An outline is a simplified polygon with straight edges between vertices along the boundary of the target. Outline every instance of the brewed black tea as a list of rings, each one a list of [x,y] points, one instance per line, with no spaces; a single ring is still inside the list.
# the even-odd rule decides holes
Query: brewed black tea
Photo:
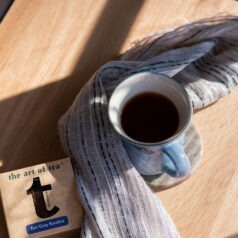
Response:
[[[178,128],[179,122],[179,116],[178,111],[176,107],[172,101],[165,96],[157,93],[151,92],[143,93],[136,96],[129,100],[125,105],[122,111],[121,120],[122,127],[126,134],[133,139],[141,142],[148,143],[153,143],[162,141],[174,135]]]

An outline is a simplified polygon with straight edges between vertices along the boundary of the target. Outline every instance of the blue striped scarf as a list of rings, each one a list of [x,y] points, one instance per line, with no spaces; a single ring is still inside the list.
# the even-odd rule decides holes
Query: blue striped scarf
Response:
[[[107,102],[113,89],[125,78],[138,72],[147,71],[166,74],[183,85],[190,97],[195,110],[205,107],[226,95],[238,84],[238,18],[234,17],[203,20],[182,26],[170,32],[163,34],[153,34],[140,41],[131,49],[122,56],[121,60],[110,62],[100,68],[92,77],[79,93],[73,104],[61,119],[59,123],[59,128],[62,146],[67,154],[74,161],[78,187],[79,196],[85,211],[82,227],[81,237],[128,238],[154,238],[179,237],[176,227],[157,196],[153,193],[131,163],[120,139],[110,125],[107,114]]]

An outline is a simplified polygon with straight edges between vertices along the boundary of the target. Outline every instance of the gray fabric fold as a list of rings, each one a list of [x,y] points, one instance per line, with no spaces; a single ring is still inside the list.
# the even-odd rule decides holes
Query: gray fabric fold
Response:
[[[131,163],[119,137],[115,132],[109,122],[107,112],[107,103],[111,93],[118,83],[127,77],[138,72],[147,71],[169,75],[184,86],[190,96],[194,109],[200,109],[214,102],[231,91],[238,84],[238,30],[238,19],[234,17],[221,18],[204,20],[183,26],[162,35],[155,34],[144,39],[122,56],[121,60],[110,62],[100,68],[92,77],[79,93],[72,105],[59,122],[59,127],[61,142],[64,149],[74,162],[79,196],[85,211],[85,216],[82,228],[81,237],[130,238],[154,238],[179,237],[176,227],[159,199],[146,184]]]

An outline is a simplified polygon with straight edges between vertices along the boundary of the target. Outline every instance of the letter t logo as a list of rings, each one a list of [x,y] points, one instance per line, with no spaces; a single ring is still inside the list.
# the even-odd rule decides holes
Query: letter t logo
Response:
[[[38,177],[34,178],[33,179],[33,183],[31,187],[26,191],[27,195],[30,195],[31,193],[33,200],[35,209],[37,216],[41,218],[45,218],[50,217],[56,214],[59,210],[60,209],[56,206],[55,206],[50,210],[47,209],[45,201],[43,194],[43,192],[48,190],[52,190],[52,188],[50,184],[43,186],[41,185],[40,178]]]

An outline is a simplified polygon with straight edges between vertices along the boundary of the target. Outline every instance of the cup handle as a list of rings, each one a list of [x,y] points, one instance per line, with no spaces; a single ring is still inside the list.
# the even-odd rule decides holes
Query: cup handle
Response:
[[[162,151],[164,155],[162,157],[162,171],[173,177],[183,177],[189,174],[191,167],[189,160],[185,153],[183,149],[178,143],[179,142],[175,142],[169,146],[162,149],[161,151]]]

